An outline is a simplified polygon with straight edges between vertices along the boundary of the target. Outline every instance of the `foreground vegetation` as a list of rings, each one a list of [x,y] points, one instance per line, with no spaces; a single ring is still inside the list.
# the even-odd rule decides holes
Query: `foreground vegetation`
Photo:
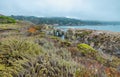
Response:
[[[54,27],[45,25],[35,26],[33,24],[24,22],[18,22],[14,24],[0,24],[0,72],[0,77],[120,77],[120,59],[116,56],[100,52],[89,45],[83,42],[79,43],[76,43],[70,39],[62,39],[58,37],[52,35],[51,30],[54,34]],[[81,37],[85,35],[81,34],[80,34]],[[89,34],[86,31],[85,34]]]

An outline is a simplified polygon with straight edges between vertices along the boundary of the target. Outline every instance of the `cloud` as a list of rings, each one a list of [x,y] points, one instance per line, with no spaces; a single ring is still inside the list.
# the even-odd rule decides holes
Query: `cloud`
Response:
[[[78,18],[88,20],[97,20],[114,21],[120,21],[120,0],[1,0],[0,3],[0,11],[2,14],[9,15],[26,15],[31,16],[29,15],[38,16],[63,16]]]

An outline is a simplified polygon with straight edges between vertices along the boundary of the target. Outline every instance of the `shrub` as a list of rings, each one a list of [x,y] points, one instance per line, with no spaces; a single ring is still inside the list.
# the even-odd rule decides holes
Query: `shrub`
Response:
[[[71,42],[67,41],[62,41],[61,44],[62,47],[67,47],[71,46]]]
[[[100,55],[96,55],[96,60],[101,63],[104,64],[106,63],[106,59],[105,59],[101,56]]]
[[[0,63],[0,71],[5,69],[5,65],[1,65]]]
[[[9,38],[2,40],[1,44],[0,45],[0,58],[3,58],[1,59],[0,60],[0,75],[1,73],[3,77],[17,77],[20,72],[24,71],[24,72],[29,70],[28,67],[29,69],[32,65],[33,67],[34,62],[34,58],[35,58],[42,53],[42,49],[41,49],[40,45],[39,45],[35,43],[31,40],[21,39],[23,38],[19,39],[21,38],[17,39],[19,38],[10,38],[8,39]],[[27,67],[27,70],[26,69]]]
[[[71,53],[72,56],[80,56],[79,49],[76,47],[69,47],[68,49]]]
[[[12,18],[5,16],[0,16],[0,23],[16,23],[16,21]]]
[[[84,44],[78,44],[77,47],[81,52],[83,55],[88,56],[95,56],[96,50],[90,46],[86,44],[82,43]]]
[[[32,55],[36,55],[40,53],[41,51],[40,46],[32,41],[28,40],[30,41],[24,39],[20,39],[16,38],[18,39],[12,38],[4,40],[3,40],[0,46],[0,51],[3,51],[5,54],[5,51],[8,55],[8,53],[13,54],[13,53],[18,51],[19,55],[21,52],[22,54],[27,53]]]
[[[28,29],[28,32],[33,33],[37,32],[35,31],[37,30],[33,27],[32,27]]]

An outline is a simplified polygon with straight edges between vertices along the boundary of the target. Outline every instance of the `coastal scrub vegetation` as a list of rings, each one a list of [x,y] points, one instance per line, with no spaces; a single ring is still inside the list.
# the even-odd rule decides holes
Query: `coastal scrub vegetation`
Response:
[[[120,77],[120,58],[116,55],[112,55],[106,52],[102,52],[98,49],[96,48],[100,46],[98,45],[103,45],[102,43],[106,44],[105,41],[106,41],[111,37],[108,37],[102,34],[98,35],[93,34],[93,32],[88,30],[88,33],[85,29],[85,34],[83,29],[82,32],[83,34],[84,32],[84,36],[79,35],[79,32],[80,32],[81,35],[81,30],[76,33],[78,33],[77,37],[75,34],[75,31],[73,30],[70,31],[74,31],[73,34],[64,39],[62,39],[58,36],[54,36],[54,33],[55,29],[50,25],[35,25],[31,23],[20,21],[13,24],[7,24],[9,23],[4,24],[0,24],[0,77]],[[70,36],[74,36],[74,40],[71,40]],[[116,47],[119,46],[117,42]],[[116,39],[116,43],[117,41],[120,38]],[[94,39],[92,38],[96,38],[96,40]],[[98,40],[101,39],[103,40]]]
[[[0,16],[0,23],[4,24],[7,23],[15,23],[16,21],[16,20],[10,17],[5,16],[1,15]]]

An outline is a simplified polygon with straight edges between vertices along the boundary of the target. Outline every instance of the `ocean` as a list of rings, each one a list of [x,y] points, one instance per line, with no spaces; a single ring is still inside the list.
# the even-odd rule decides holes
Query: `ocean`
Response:
[[[120,25],[96,25],[98,26],[94,25],[87,25],[83,26],[57,26],[57,28],[65,29],[66,30],[71,28],[74,29],[87,29],[98,30],[102,30],[116,32],[120,32]]]

